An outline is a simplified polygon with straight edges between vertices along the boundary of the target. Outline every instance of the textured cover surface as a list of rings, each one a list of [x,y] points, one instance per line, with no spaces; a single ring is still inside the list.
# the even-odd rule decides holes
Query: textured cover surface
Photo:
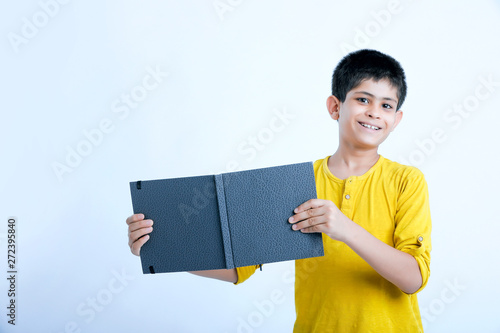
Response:
[[[302,203],[316,196],[313,166],[311,162],[229,173],[213,176],[204,176],[133,182],[130,185],[134,213],[142,213],[154,220],[154,229],[150,236],[150,240],[141,248],[141,258],[143,273],[155,273],[229,268],[319,256],[323,256],[323,247],[321,234],[304,234],[298,231],[293,231],[287,220],[293,213],[293,209]]]
[[[220,269],[226,267],[221,230],[218,205],[215,188],[214,176],[199,176],[193,177],[146,181],[141,181],[141,189],[137,189],[137,182],[130,183],[131,193],[134,213],[144,213],[146,219],[152,219],[154,223],[153,230],[150,234],[150,238],[140,250],[143,273],[152,273],[149,266],[153,267],[154,273],[212,269]]]
[[[302,163],[275,167],[223,174],[230,231],[234,257],[235,267],[320,256],[324,255],[321,233],[304,234],[299,231],[292,230],[287,218],[293,215],[293,209],[311,198],[316,198],[314,172],[312,163]]]

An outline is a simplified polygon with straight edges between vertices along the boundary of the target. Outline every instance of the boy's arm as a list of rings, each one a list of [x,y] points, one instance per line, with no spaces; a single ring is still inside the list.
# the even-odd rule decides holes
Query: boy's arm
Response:
[[[188,272],[195,275],[216,279],[228,282],[235,283],[237,282],[238,278],[237,271],[236,273],[236,268],[232,268],[234,269],[224,269],[212,270],[194,271]]]
[[[413,256],[397,249],[379,240],[362,227],[350,220],[349,227],[344,242],[378,272],[382,276],[408,294],[416,292],[422,286],[422,276],[417,262]]]
[[[153,221],[151,220],[144,220],[144,214],[135,214],[125,219],[128,226],[129,246],[133,255],[139,256],[141,247],[150,239],[148,234],[152,232],[153,228],[152,229]],[[212,270],[196,271],[188,272],[197,275],[217,279],[233,283],[236,283],[238,279],[237,271],[234,269],[224,269]]]
[[[344,242],[377,271],[383,277],[398,287],[404,292],[410,294],[415,292],[422,286],[422,276],[417,262],[413,256],[388,245],[375,237],[363,228],[345,216],[335,205],[332,201],[319,199],[312,199],[296,208],[295,213],[289,220],[293,225],[294,230],[299,230],[306,233],[315,232],[322,232],[335,240]]]

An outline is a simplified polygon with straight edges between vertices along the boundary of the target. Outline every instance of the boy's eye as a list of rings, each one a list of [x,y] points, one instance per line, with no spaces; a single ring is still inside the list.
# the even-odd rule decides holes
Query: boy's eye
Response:
[[[365,104],[368,103],[368,99],[366,98],[357,98],[358,102],[359,100],[360,102]]]
[[[383,107],[387,109],[392,109],[392,106],[389,104],[383,104]]]

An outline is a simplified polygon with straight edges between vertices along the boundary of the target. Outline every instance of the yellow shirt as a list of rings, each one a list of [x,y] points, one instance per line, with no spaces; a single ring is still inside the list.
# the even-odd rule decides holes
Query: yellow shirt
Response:
[[[293,332],[384,332],[423,332],[416,294],[407,294],[385,279],[344,243],[334,240],[323,234],[325,256],[321,257],[296,260],[295,294],[296,312],[297,316]],[[418,169],[393,162],[381,156],[376,164],[362,176],[353,176],[343,180],[339,179],[332,174],[327,166],[328,158],[316,161],[314,167],[318,199],[332,200],[346,216],[385,243],[414,256],[419,266],[422,276],[423,284],[417,292],[424,288],[430,275],[431,225],[427,185],[423,175]],[[243,282],[254,273],[257,266],[237,267],[238,279],[237,284]]]

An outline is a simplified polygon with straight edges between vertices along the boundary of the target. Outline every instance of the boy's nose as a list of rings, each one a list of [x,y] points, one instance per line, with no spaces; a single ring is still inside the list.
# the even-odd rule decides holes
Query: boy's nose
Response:
[[[380,118],[380,111],[376,108],[370,108],[367,112],[368,117],[378,119]]]

